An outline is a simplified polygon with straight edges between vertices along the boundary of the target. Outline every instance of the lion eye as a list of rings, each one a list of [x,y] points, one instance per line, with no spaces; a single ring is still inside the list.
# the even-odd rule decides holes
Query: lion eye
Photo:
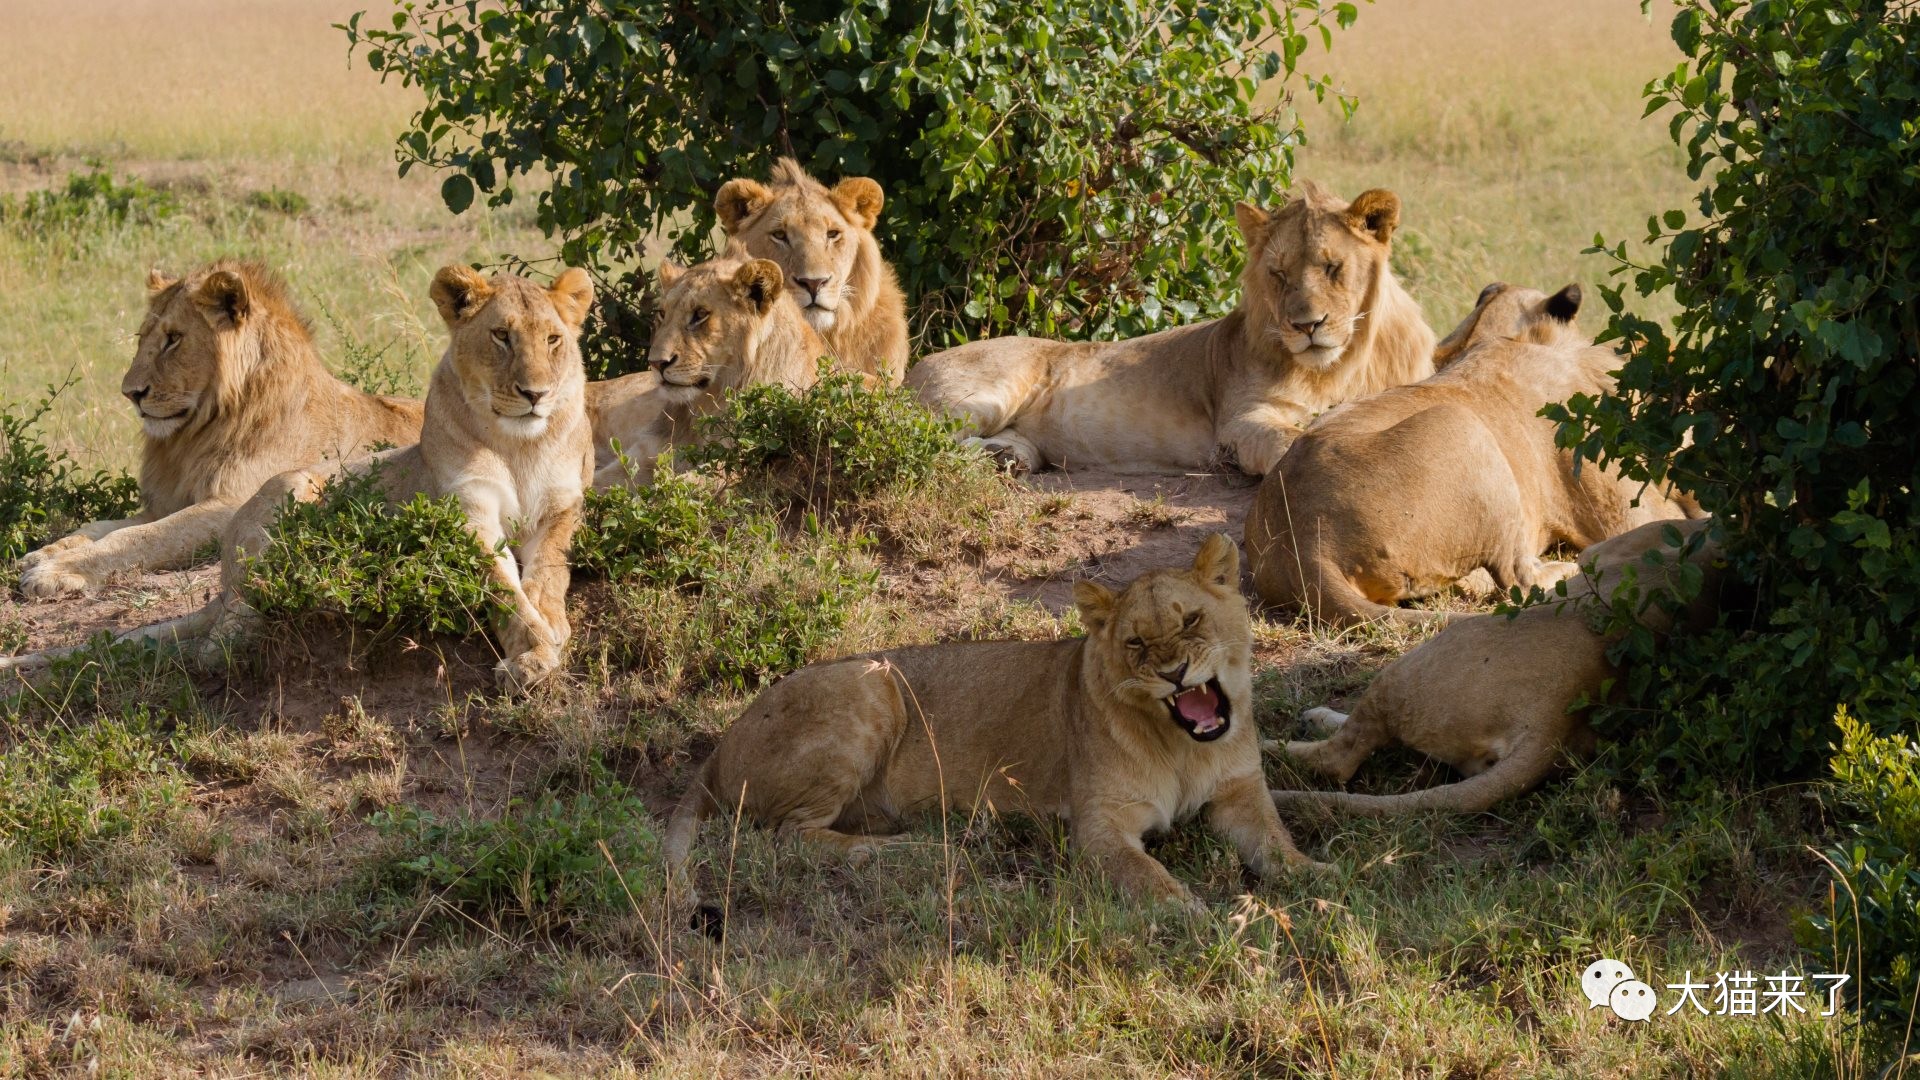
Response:
[[[1269,267],[1269,273],[1274,282],[1279,285],[1284,287],[1287,283],[1287,276],[1285,272],[1278,267]]]
[[[558,348],[562,340],[561,335],[557,334],[550,334],[547,339],[547,343],[550,348]]]
[[[696,308],[692,313],[689,320],[689,327],[698,327],[705,323],[709,317],[710,312],[703,308]]]
[[[1341,264],[1335,263],[1329,263],[1326,267],[1326,273],[1330,281],[1337,281],[1342,268]]]
[[[491,333],[492,338],[497,342],[504,345],[508,342],[510,334],[508,330],[504,328],[496,328]]]
[[[829,242],[836,242],[840,239],[842,234],[840,230],[829,230],[826,235]]]
[[[1183,623],[1183,628],[1189,630],[1195,628],[1199,623],[1201,619],[1201,613],[1197,611],[1186,616]]]
[[[772,239],[779,243],[784,244],[788,243],[788,234],[784,229],[771,231],[770,235]]]
[[[172,350],[179,344],[183,336],[176,332],[168,332],[165,336],[163,346],[162,353],[168,352]]]
[[[1130,648],[1139,649],[1143,649],[1145,645],[1144,640],[1136,636],[1128,639],[1126,643]]]

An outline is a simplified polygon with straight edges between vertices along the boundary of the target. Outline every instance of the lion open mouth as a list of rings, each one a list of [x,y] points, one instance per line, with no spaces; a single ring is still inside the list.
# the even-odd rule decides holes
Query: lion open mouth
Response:
[[[1200,686],[1188,688],[1166,699],[1169,712],[1174,722],[1186,730],[1197,741],[1211,741],[1224,735],[1230,727],[1231,719],[1230,703],[1217,679],[1212,679]]]

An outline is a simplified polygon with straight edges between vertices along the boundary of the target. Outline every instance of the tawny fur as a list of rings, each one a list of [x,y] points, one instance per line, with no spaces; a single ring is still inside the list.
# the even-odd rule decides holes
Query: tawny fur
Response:
[[[1581,572],[1568,580],[1567,599],[1530,607],[1515,617],[1487,613],[1458,620],[1384,669],[1368,686],[1349,717],[1327,709],[1309,709],[1306,718],[1332,730],[1330,739],[1287,743],[1285,753],[1299,765],[1343,784],[1376,749],[1400,744],[1453,766],[1468,779],[1407,794],[1378,796],[1342,792],[1272,791],[1280,806],[1320,805],[1358,814],[1383,815],[1422,810],[1480,812],[1538,785],[1565,756],[1589,753],[1595,742],[1585,707],[1574,710],[1576,702],[1595,702],[1619,673],[1606,654],[1619,637],[1597,634],[1588,623],[1623,584],[1640,623],[1659,635],[1672,630],[1677,614],[1649,601],[1654,589],[1671,583],[1683,561],[1703,568],[1705,587],[1678,618],[1696,628],[1712,623],[1720,601],[1716,546],[1703,542],[1684,552],[1662,539],[1668,527],[1679,531],[1684,545],[1709,524],[1704,519],[1651,522],[1590,548],[1580,559]],[[1652,566],[1643,560],[1656,551],[1662,560]]]
[[[1149,571],[1118,594],[1083,581],[1075,593],[1089,636],[1058,642],[978,642],[907,648],[805,667],[762,694],[732,725],[671,818],[665,845],[669,866],[684,865],[701,819],[721,809],[742,808],[747,818],[853,854],[872,850],[910,814],[981,807],[1068,819],[1075,847],[1135,897],[1197,908],[1193,894],[1143,849],[1142,836],[1201,811],[1255,873],[1268,877],[1307,859],[1295,849],[1265,790],[1253,712],[1249,616],[1237,587],[1240,561],[1233,543],[1218,534],[1204,543],[1192,568]],[[1216,679],[1230,708],[1225,733],[1202,742],[1174,721],[1168,700],[1183,687],[1211,686]]]
[[[692,441],[696,420],[719,409],[727,395],[748,385],[777,384],[798,390],[813,385],[827,348],[796,306],[785,301],[782,269],[770,260],[750,258],[737,249],[687,270],[667,262],[660,267],[661,313],[649,347],[649,370],[587,385],[587,406],[595,435],[595,487],[651,483],[655,459],[666,450]]]
[[[419,443],[358,459],[284,472],[268,480],[231,518],[222,541],[222,588],[213,602],[198,612],[124,633],[119,639],[191,642],[205,654],[252,636],[259,618],[244,601],[242,587],[251,562],[271,541],[271,528],[288,500],[313,501],[336,474],[374,470],[378,485],[390,500],[402,502],[417,494],[458,499],[470,529],[485,549],[496,552],[493,579],[508,593],[511,609],[494,629],[503,654],[495,672],[505,689],[522,692],[556,671],[571,632],[564,605],[570,577],[567,556],[593,470],[593,440],[585,409],[585,375],[577,338],[592,303],[592,285],[583,270],[567,269],[550,288],[507,274],[487,279],[465,266],[448,266],[437,273],[430,292],[450,332],[450,345],[431,378]],[[0,667],[33,668],[69,650],[51,650],[0,661]]]
[[[892,267],[882,256],[872,231],[885,202],[881,185],[867,177],[843,177],[830,189],[813,178],[792,158],[780,158],[766,184],[743,178],[729,181],[716,193],[715,208],[724,231],[751,256],[773,260],[783,268],[789,297],[824,340],[841,370],[862,372],[888,385],[900,385],[910,356],[905,300]]]
[[[181,567],[218,536],[234,512],[268,478],[287,469],[359,457],[377,443],[404,445],[418,440],[422,417],[420,402],[366,394],[333,376],[319,358],[308,328],[277,277],[257,263],[221,260],[179,279],[149,275],[149,306],[122,389],[144,417],[140,476],[143,509],[131,519],[95,522],[26,556],[20,587],[28,597],[50,597],[90,591],[115,572]]]
[[[906,379],[928,406],[962,419],[965,435],[1020,470],[1096,468],[1142,473],[1205,469],[1224,456],[1251,475],[1265,474],[1315,415],[1328,407],[1431,375],[1434,335],[1388,265],[1401,204],[1393,193],[1375,188],[1346,204],[1310,182],[1302,182],[1292,200],[1270,213],[1243,203],[1235,209],[1248,252],[1240,308],[1224,318],[1120,342],[1071,343],[1016,336],[975,342],[926,357]]]
[[[1304,434],[1262,483],[1246,521],[1246,547],[1257,590],[1267,604],[1301,610],[1338,627],[1384,618],[1407,622],[1445,620],[1443,613],[1402,609],[1394,605],[1440,591],[1479,569],[1499,588],[1551,586],[1574,567],[1540,558],[1556,543],[1580,549],[1652,520],[1698,515],[1693,501],[1632,481],[1556,447],[1554,423],[1537,415],[1545,405],[1610,389],[1620,357],[1591,343],[1573,324],[1579,293],[1573,285],[1550,298],[1534,289],[1489,285],[1472,314],[1437,350],[1444,369],[1417,385],[1401,387],[1329,411]]]

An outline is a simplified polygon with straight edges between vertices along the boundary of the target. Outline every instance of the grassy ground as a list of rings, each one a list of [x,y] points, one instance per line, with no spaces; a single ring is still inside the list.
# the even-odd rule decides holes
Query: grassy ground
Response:
[[[1033,492],[950,478],[942,487],[891,492],[814,547],[734,548],[737,590],[695,598],[673,587],[584,581],[576,593],[576,678],[527,705],[490,699],[484,641],[348,642],[322,632],[291,634],[225,672],[193,674],[155,656],[93,656],[8,699],[0,718],[0,1075],[576,1075],[1764,1076],[1863,1071],[1848,1033],[1820,1020],[1674,1015],[1631,1026],[1584,1007],[1578,972],[1601,954],[1625,960],[1657,987],[1689,971],[1807,969],[1791,935],[1795,914],[1823,905],[1819,804],[1795,789],[1668,804],[1589,769],[1480,818],[1292,823],[1304,847],[1340,865],[1332,879],[1249,890],[1225,849],[1189,829],[1157,850],[1215,909],[1197,925],[1157,920],[1117,900],[1069,857],[1058,831],[1014,819],[934,821],[871,863],[852,867],[716,821],[703,837],[703,876],[727,917],[699,932],[661,911],[652,829],[744,694],[700,675],[724,634],[791,617],[808,575],[873,576],[838,623],[801,640],[814,657],[939,636],[1060,634],[1063,582],[1236,523],[1245,495],[1201,498],[1184,480],[1159,493]],[[333,0],[184,0],[90,5],[19,0],[0,7],[11,63],[0,69],[0,184],[14,193],[56,186],[91,157],[168,193],[179,208],[162,222],[0,229],[0,391],[13,401],[73,373],[50,434],[91,464],[130,465],[135,445],[117,390],[148,264],[180,268],[222,252],[255,254],[285,269],[335,363],[371,364],[416,387],[440,341],[424,285],[441,261],[541,253],[546,244],[518,214],[445,215],[430,177],[394,178],[388,143],[411,100],[346,65]],[[1595,232],[1635,239],[1648,213],[1683,203],[1687,189],[1659,123],[1639,124],[1638,86],[1673,58],[1631,1],[1551,6],[1519,0],[1400,1],[1367,8],[1329,62],[1362,104],[1351,128],[1316,111],[1300,170],[1345,192],[1390,185],[1407,201],[1400,260],[1411,287],[1444,330],[1487,281],[1595,283],[1603,267],[1577,254]],[[1409,640],[1260,623],[1259,721],[1282,736],[1300,707],[1350,696]],[[203,576],[130,579],[110,595],[126,620],[206,586]],[[1382,755],[1356,784],[1395,791],[1445,778],[1406,756]],[[9,628],[47,617],[45,608],[8,603]],[[728,616],[736,596],[771,605]]]

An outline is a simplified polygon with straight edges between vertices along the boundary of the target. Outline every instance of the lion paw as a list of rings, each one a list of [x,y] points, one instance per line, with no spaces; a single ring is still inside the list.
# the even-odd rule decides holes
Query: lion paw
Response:
[[[58,559],[50,559],[38,562],[27,568],[20,578],[19,589],[24,596],[35,599],[49,599],[82,594],[91,590],[95,583],[86,575],[65,569]]]
[[[559,652],[551,647],[536,647],[502,660],[495,665],[496,680],[501,689],[512,695],[525,695],[560,668]]]
[[[20,565],[23,569],[35,566],[63,552],[67,552],[94,543],[90,538],[80,534],[73,534],[51,542],[25,554],[20,560]]]

